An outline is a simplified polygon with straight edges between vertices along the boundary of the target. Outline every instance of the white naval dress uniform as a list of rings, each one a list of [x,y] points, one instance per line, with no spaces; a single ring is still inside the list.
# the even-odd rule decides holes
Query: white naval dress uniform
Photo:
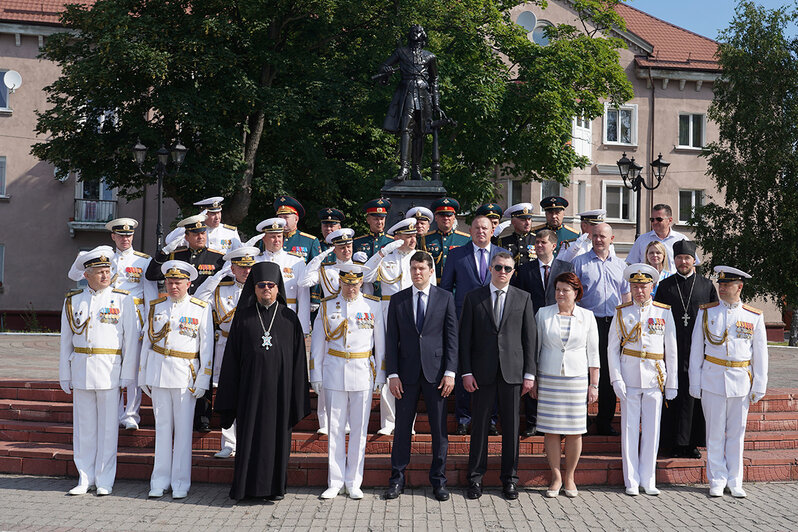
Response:
[[[354,301],[348,302],[340,295],[322,300],[314,326],[311,347],[310,382],[322,382],[323,392],[326,398],[329,434],[328,439],[328,488],[359,489],[362,484],[366,441],[374,384],[384,384],[386,379],[384,362],[385,342],[385,329],[379,301],[373,296],[360,294]],[[349,447],[347,452],[345,429],[347,422],[350,426]]]
[[[575,258],[592,250],[592,241],[590,235],[586,233],[582,233],[576,240],[569,243],[564,241],[560,246],[560,247],[555,259],[572,263]],[[614,244],[610,244],[610,256],[616,256]]]
[[[642,305],[632,302],[618,306],[612,321],[608,342],[608,365],[611,383],[622,380],[626,388],[626,399],[621,399],[621,437],[624,481],[627,489],[643,488],[648,491],[656,488],[656,459],[659,441],[661,411],[664,391],[678,389],[676,333],[670,306],[650,300]]]
[[[138,347],[139,331],[135,307],[127,292],[108,287],[97,292],[89,288],[70,292],[67,296],[62,310],[59,373],[59,379],[70,383],[73,390],[73,448],[75,465],[78,472],[80,487],[94,485],[111,490],[114,483],[117,459],[119,384],[123,360],[135,363],[137,358],[134,352]]]
[[[148,307],[148,302],[158,298],[157,284],[146,279],[144,275],[151,260],[151,256],[131,249],[122,251],[117,248],[111,260],[111,270],[112,276],[111,287],[128,291],[135,305],[137,314],[139,331],[142,330]],[[123,424],[128,421],[132,421],[138,424],[140,420],[139,412],[141,401],[141,391],[135,376],[132,385],[126,389],[127,402],[124,396],[120,396],[119,409],[119,423]],[[131,353],[132,357],[138,359],[140,348],[139,342],[135,355]],[[138,368],[138,360],[134,360],[134,365]]]
[[[188,295],[178,302],[165,296],[151,302],[145,327],[140,360],[139,383],[151,387],[156,430],[155,459],[150,488],[154,490],[166,490],[171,486],[173,492],[188,492],[190,487],[192,452],[192,434],[195,398],[192,392],[195,388],[209,389],[212,372],[213,344],[213,324],[209,304]]]
[[[741,488],[743,479],[743,460],[744,438],[751,393],[764,395],[767,387],[768,357],[766,331],[763,315],[760,310],[738,302],[732,305],[722,301],[702,305],[696,320],[692,335],[689,374],[690,383],[700,383],[702,407],[706,422],[707,446],[707,476],[711,488]]]
[[[397,249],[383,257],[377,252],[364,265],[369,268],[364,275],[364,282],[371,282],[379,281],[381,286],[383,319],[386,323],[391,296],[413,285],[410,268],[410,260],[417,250],[415,249],[405,252]],[[389,434],[393,431],[395,424],[395,398],[390,392],[386,385],[382,390],[380,404],[381,433]],[[430,279],[431,285],[436,285],[435,274]]]
[[[220,223],[216,228],[207,228],[207,247],[220,251],[225,254],[242,246],[242,243],[236,227],[229,225]]]
[[[310,293],[309,288],[299,286],[299,280],[304,276],[305,264],[302,256],[281,249],[273,253],[265,250],[254,259],[259,262],[265,261],[275,263],[280,266],[283,279],[288,307],[296,313],[302,326],[303,334],[310,334]]]

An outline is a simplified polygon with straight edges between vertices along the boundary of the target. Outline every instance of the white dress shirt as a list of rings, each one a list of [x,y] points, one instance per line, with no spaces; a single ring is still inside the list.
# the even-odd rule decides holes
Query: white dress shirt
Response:
[[[480,248],[474,243],[474,258],[478,273],[482,273],[480,271],[481,253],[480,250],[483,249],[485,250],[485,259],[488,270],[490,269],[490,254],[492,245],[489,241],[485,248]]]

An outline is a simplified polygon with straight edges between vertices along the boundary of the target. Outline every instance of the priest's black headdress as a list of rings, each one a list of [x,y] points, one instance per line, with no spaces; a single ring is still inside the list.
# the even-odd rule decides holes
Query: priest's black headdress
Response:
[[[278,290],[277,301],[285,305],[287,305],[284,285],[280,268],[278,264],[271,262],[258,262],[252,267],[248,277],[244,284],[237,308],[245,308],[256,305],[257,299],[255,292],[255,284],[262,281],[273,282],[278,285]]]

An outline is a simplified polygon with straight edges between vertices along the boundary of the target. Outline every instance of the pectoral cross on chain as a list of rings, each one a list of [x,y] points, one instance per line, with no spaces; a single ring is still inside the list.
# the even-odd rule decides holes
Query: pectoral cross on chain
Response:
[[[265,347],[267,351],[272,345],[272,338],[269,332],[267,331],[262,337],[262,347]]]
[[[685,328],[688,327],[688,322],[689,324],[690,317],[687,312],[685,312],[682,318],[684,325]]]

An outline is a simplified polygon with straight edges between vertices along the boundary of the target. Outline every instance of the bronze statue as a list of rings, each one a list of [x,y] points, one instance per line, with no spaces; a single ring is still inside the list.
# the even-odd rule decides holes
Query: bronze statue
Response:
[[[392,73],[399,70],[401,74],[401,80],[395,92],[383,125],[385,130],[399,135],[400,169],[394,180],[401,181],[410,177],[415,180],[422,180],[421,166],[425,136],[431,132],[433,136],[432,174],[434,180],[439,179],[438,129],[445,124],[453,123],[440,108],[438,82],[437,57],[432,53],[422,48],[427,42],[427,34],[421,25],[412,25],[408,34],[408,45],[399,47],[380,67],[380,72],[372,78],[379,79],[383,86],[387,84]]]

